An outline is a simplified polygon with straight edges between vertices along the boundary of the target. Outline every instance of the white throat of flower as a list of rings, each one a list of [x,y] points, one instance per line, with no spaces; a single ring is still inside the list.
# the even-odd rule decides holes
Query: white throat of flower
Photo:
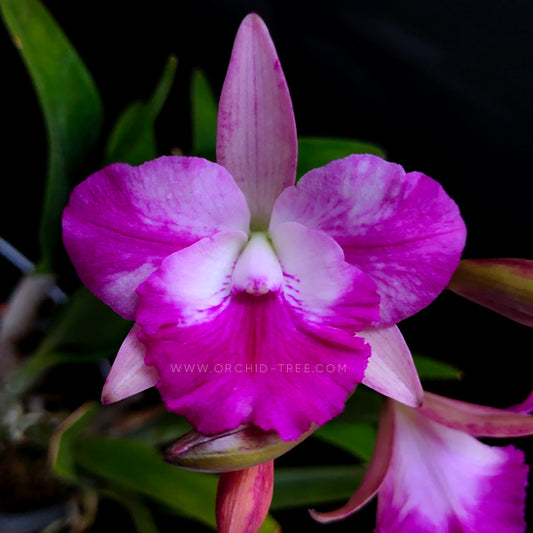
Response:
[[[237,292],[245,291],[249,294],[258,296],[263,295],[271,291],[275,292],[280,290],[283,280],[283,276],[280,264],[275,252],[267,236],[264,232],[253,232],[248,242],[241,254],[237,260],[233,273],[232,282],[232,291]]]

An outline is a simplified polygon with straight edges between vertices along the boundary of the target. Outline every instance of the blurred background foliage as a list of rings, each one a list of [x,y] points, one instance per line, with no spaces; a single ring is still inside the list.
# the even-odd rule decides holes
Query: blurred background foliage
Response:
[[[299,174],[333,159],[357,152],[379,153],[411,170],[421,170],[441,182],[460,207],[470,232],[464,257],[532,257],[531,170],[532,67],[530,58],[532,9],[528,3],[406,2],[345,2],[334,0],[324,4],[238,1],[221,4],[209,0],[161,2],[136,7],[96,1],[89,6],[48,0],[0,0],[4,24],[0,43],[4,65],[4,125],[1,236],[35,265],[34,276],[23,278],[34,267],[13,251],[15,263],[0,257],[2,311],[0,397],[1,431],[0,520],[45,509],[44,522],[56,520],[53,531],[135,531],[150,533],[175,529],[208,531],[213,529],[216,476],[189,472],[163,463],[158,452],[189,429],[181,418],[164,412],[154,390],[112,406],[100,407],[98,398],[111,361],[130,326],[80,286],[60,242],[59,219],[71,188],[91,172],[114,160],[137,164],[161,154],[180,153],[214,158],[216,106],[236,29],[247,12],[258,11],[270,28],[291,90],[300,138]],[[416,357],[416,363],[427,389],[469,401],[502,407],[521,401],[530,392],[530,330],[446,292],[432,306],[399,325]],[[359,482],[372,450],[380,398],[361,387],[342,415],[276,462],[276,483],[271,514],[262,531],[274,531],[280,523],[286,530],[331,531],[372,530],[376,504],[344,522],[325,526],[313,523],[305,508],[327,509],[349,497]],[[530,453],[525,440],[518,445]]]

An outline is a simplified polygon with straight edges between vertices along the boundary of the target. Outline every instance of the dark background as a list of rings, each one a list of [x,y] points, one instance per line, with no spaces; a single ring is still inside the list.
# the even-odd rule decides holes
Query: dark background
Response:
[[[275,42],[292,95],[299,135],[340,136],[372,141],[385,149],[389,160],[402,164],[408,170],[420,170],[438,180],[459,205],[469,231],[464,257],[520,257],[533,259],[532,173],[533,5],[530,1],[387,0],[371,2],[330,0],[323,2],[249,1],[219,2],[207,0],[139,3],[119,2],[66,2],[50,0],[45,2],[92,72],[103,98],[108,129],[128,102],[149,96],[170,53],[179,60],[176,82],[157,126],[161,155],[176,146],[188,148],[190,132],[188,98],[190,69],[201,67],[219,95],[237,26],[247,13],[254,10],[264,18]],[[532,331],[446,292],[429,308],[400,325],[413,351],[449,361],[465,371],[459,384],[428,383],[426,388],[469,401],[502,407],[521,401],[531,391]],[[3,100],[2,183],[0,218],[0,234],[33,260],[38,260],[37,231],[46,161],[45,131],[31,83],[6,31],[0,31]],[[374,511],[372,507],[360,516],[331,526],[314,525],[304,509],[276,515],[289,531],[371,531]],[[0,258],[1,298],[6,299],[19,274]],[[302,457],[311,461],[316,450],[302,449]],[[523,440],[518,445],[531,453],[531,442]],[[330,450],[325,447],[319,460],[327,461]]]

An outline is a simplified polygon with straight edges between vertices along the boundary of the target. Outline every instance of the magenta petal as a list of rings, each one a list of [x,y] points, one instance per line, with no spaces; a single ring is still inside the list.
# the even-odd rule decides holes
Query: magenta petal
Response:
[[[376,533],[449,533],[453,532],[470,533],[523,533],[525,528],[524,515],[525,490],[528,469],[523,460],[523,453],[511,446],[500,448],[485,445],[469,435],[434,422],[416,410],[396,404],[394,449],[390,469],[379,493]]]
[[[480,437],[513,437],[524,436],[533,434],[533,416],[502,409],[494,408],[460,401],[425,392],[423,406],[418,410],[427,417],[446,426]]]
[[[134,319],[136,299],[135,290],[160,264],[164,258],[174,252],[221,231],[248,230],[249,214],[244,196],[230,175],[223,167],[202,159],[181,157],[162,157],[137,167],[121,164],[113,164],[92,175],[74,189],[63,215],[63,235],[66,248],[83,283],[117,312],[127,319]]]
[[[380,419],[374,452],[366,473],[359,487],[347,503],[337,510],[328,512],[318,512],[310,509],[311,516],[319,522],[326,523],[342,519],[352,514],[362,507],[372,499],[379,490],[388,472],[392,456],[394,435],[394,423],[392,402],[386,400]]]
[[[297,223],[282,223],[271,230],[272,241],[282,267],[284,279],[283,293],[288,302],[295,311],[300,314],[303,320],[343,328],[352,334],[363,329],[379,319],[379,300],[374,282],[360,270],[345,261],[343,251],[335,241],[323,232],[311,230]]]
[[[144,362],[145,350],[144,346],[138,341],[139,326],[135,324],[126,337],[120,348],[103,388],[102,395],[102,403],[106,404],[118,401],[138,393],[155,385],[159,378],[158,374],[155,368],[147,366]]]
[[[369,387],[397,401],[413,407],[419,407],[422,403],[424,396],[424,392],[409,349],[402,335],[397,326],[391,326],[387,328],[375,329],[367,329],[360,334],[371,347],[371,356],[365,372],[364,384]]]
[[[375,326],[384,326],[396,323],[426,306],[444,289],[458,264],[465,240],[465,228],[457,207],[437,182],[418,172],[405,173],[402,167],[370,155],[354,155],[308,172],[296,185],[285,190],[276,202],[272,216],[272,226],[287,221],[298,222],[310,228],[325,231],[342,246],[348,262],[358,267],[375,281],[381,298],[380,322]]]
[[[266,229],[274,202],[284,188],[294,183],[297,158],[297,143],[295,122],[289,91],[273,43],[265,25],[259,16],[251,14],[244,19],[237,33],[219,105],[217,140],[217,162],[227,168],[245,193],[252,216],[252,226]]]
[[[193,245],[167,257],[160,266],[137,290],[139,301],[137,312],[137,322],[141,325],[143,332],[149,335],[166,326],[187,326],[212,320],[214,316],[224,309],[232,288],[231,282],[233,269],[240,252],[247,241],[247,235],[243,232],[228,232],[218,234],[210,238],[202,239]]]
[[[271,293],[256,297],[243,292],[232,296],[222,312],[212,315],[212,320],[184,327],[174,326],[163,327],[151,335],[141,334],[141,339],[147,349],[146,362],[156,367],[161,377],[158,388],[169,410],[184,416],[203,434],[216,434],[248,422],[263,429],[277,431],[283,440],[295,440],[314,423],[321,425],[341,412],[348,394],[362,378],[369,350],[362,340],[338,329],[304,323],[291,309],[280,294]],[[159,311],[164,314],[168,307],[164,303]]]
[[[533,410],[533,390],[526,399],[522,402],[518,404],[512,406],[507,409],[518,413],[531,413]]]

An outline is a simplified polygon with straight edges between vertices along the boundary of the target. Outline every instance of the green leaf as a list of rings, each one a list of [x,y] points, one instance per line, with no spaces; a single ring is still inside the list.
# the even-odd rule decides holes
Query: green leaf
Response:
[[[127,438],[145,444],[153,446],[165,446],[180,438],[193,428],[189,425],[183,417],[166,411],[154,420],[147,421],[141,428],[127,434]]]
[[[278,522],[270,515],[267,515],[267,516],[261,527],[258,531],[258,533],[280,533],[282,529]]]
[[[164,463],[159,453],[150,446],[127,440],[112,439],[101,437],[91,437],[78,442],[75,454],[78,464],[87,471],[111,483],[115,487],[147,497],[158,503],[165,505],[169,510],[199,521],[216,529],[215,506],[217,476],[185,470]],[[267,516],[260,533],[271,533],[280,531],[279,525],[271,516]]]
[[[102,124],[102,104],[95,84],[84,64],[53,18],[38,0],[0,0],[0,7],[4,21],[26,65],[32,80],[44,115],[49,144],[48,173],[40,231],[41,261],[40,270],[54,271],[55,256],[60,247],[61,231],[61,214],[77,176],[76,171],[95,145],[99,137]]]
[[[88,426],[93,419],[98,407],[96,403],[86,403],[76,410],[66,419],[65,419],[52,436],[50,443],[50,460],[52,468],[57,475],[71,481],[75,481],[77,477],[75,467],[75,460],[73,454],[73,448],[80,435]]]
[[[216,527],[214,510],[217,480],[216,476],[184,470],[164,463],[159,453],[151,447],[132,441],[95,437],[82,440],[77,444],[75,455],[78,464],[86,471],[125,490],[131,491],[146,496],[178,513],[197,520],[212,527]]]
[[[191,84],[192,127],[192,154],[196,156],[201,156],[213,161],[216,159],[217,108],[217,102],[205,76],[201,71],[197,70],[193,72]]]
[[[82,362],[96,360],[115,355],[132,325],[131,323],[123,319],[85,288],[80,288],[71,297],[50,328],[48,334],[39,348],[39,353],[48,354],[56,354],[61,361]]]
[[[381,395],[363,385],[359,385],[354,393],[347,401],[343,412],[329,423],[337,422],[356,423],[369,423],[377,426],[381,411],[382,401]]]
[[[298,157],[297,176],[298,180],[305,173],[314,168],[320,167],[334,160],[346,157],[352,154],[361,154],[366,153],[376,155],[384,158],[386,153],[379,147],[369,143],[347,139],[329,138],[301,137],[298,141]]]
[[[356,457],[365,461],[369,461],[372,457],[376,435],[376,426],[364,423],[354,423],[337,421],[333,420],[315,432],[314,436],[323,440],[355,455]]]
[[[442,380],[456,380],[462,378],[462,371],[453,366],[438,360],[417,354],[418,355],[413,355],[413,358],[416,368],[421,379]]]
[[[275,476],[274,495],[271,510],[277,510],[300,506],[310,506],[323,503],[346,500],[352,495],[363,477],[365,469],[358,466],[336,466],[290,467],[276,469]]]
[[[315,432],[314,436],[330,443],[354,455],[358,458],[367,461],[372,457],[377,428],[382,406],[382,397],[374,391],[364,386],[360,385],[348,400],[342,413]]]
[[[152,96],[148,102],[136,102],[132,104],[121,114],[112,131],[106,149],[106,163],[119,162],[124,162],[134,165],[138,165],[157,156],[157,150],[154,126],[157,118],[168,96],[174,80],[177,64],[176,57],[170,57]]]
[[[158,533],[158,529],[154,521],[151,511],[137,495],[131,492],[114,489],[102,491],[103,495],[116,501],[127,509],[138,533]]]

